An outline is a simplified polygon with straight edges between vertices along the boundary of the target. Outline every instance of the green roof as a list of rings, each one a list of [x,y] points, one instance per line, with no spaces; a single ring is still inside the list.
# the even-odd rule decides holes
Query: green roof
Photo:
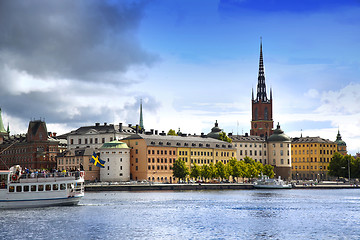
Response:
[[[120,148],[124,149],[125,148],[129,148],[126,143],[115,140],[115,141],[108,142],[103,144],[101,148]]]

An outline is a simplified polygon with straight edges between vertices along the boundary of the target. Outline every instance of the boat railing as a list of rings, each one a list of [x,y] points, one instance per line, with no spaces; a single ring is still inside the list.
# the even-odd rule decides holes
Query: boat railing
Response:
[[[29,180],[33,180],[35,181],[43,179],[44,180],[48,179],[61,178],[71,178],[76,180],[79,179],[84,176],[84,171],[75,171],[73,172],[59,172],[49,173],[45,172],[35,173],[27,173],[21,174],[19,178],[14,179],[10,178],[10,181],[13,182],[21,182],[22,180],[26,181]]]

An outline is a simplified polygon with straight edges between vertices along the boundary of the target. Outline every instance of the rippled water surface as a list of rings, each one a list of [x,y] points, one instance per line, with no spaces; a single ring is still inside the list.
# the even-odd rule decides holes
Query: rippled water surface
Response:
[[[87,192],[85,197],[81,201],[79,206],[13,210],[0,210],[0,239],[360,239],[360,189],[355,189],[342,190],[238,190],[216,191],[180,191],[138,192]]]

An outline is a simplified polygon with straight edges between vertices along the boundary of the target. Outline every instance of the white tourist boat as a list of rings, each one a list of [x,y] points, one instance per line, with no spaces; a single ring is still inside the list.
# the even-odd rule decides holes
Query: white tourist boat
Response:
[[[17,208],[44,207],[48,206],[69,205],[76,205],[84,195],[84,172],[82,171],[63,173],[41,173],[21,174],[21,167],[19,165],[11,167],[8,171],[0,171],[0,209]]]
[[[269,178],[266,176],[262,176],[262,177],[255,182],[254,181],[254,186],[255,188],[264,189],[291,189],[292,187],[293,186],[289,183],[284,181],[280,178],[280,175],[278,179]]]

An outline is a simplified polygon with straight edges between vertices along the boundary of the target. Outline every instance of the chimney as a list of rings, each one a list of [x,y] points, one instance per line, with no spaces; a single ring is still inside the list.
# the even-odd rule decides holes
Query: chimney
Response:
[[[152,136],[154,133],[154,129],[150,129],[151,133]]]
[[[53,132],[52,136],[53,134],[53,137],[56,137],[57,133],[55,132]]]
[[[158,135],[158,130],[155,130],[155,135]]]
[[[99,126],[101,124],[99,123],[95,123],[95,126]]]
[[[245,133],[245,137],[248,137],[248,133]]]
[[[132,127],[132,124],[128,124],[128,127]]]
[[[139,132],[139,125],[137,123],[136,128],[136,134],[140,133]]]
[[[228,136],[232,136],[232,133],[228,133]]]
[[[107,124],[108,123],[104,122],[104,126],[107,126]]]
[[[122,123],[119,123],[119,132],[122,132],[123,130]]]

